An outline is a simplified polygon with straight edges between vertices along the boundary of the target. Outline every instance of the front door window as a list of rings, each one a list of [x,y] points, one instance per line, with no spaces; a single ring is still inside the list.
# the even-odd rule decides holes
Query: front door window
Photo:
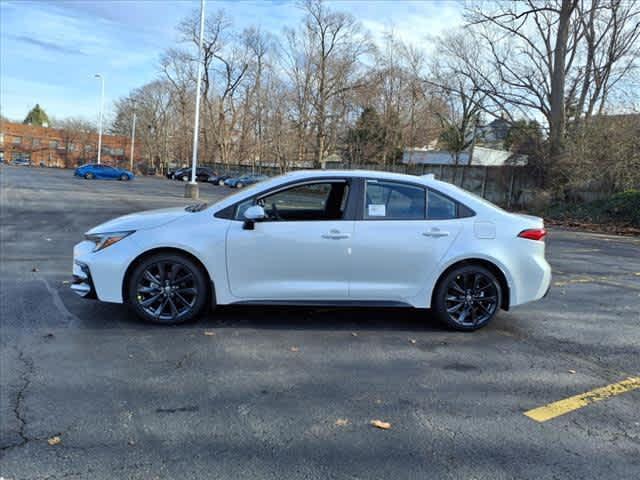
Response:
[[[244,219],[243,215],[245,210],[255,202],[263,207],[267,216],[267,221],[316,221],[341,220],[344,216],[349,187],[345,181],[334,181],[299,185],[258,198],[257,201],[250,199],[238,205],[235,218],[239,220]]]

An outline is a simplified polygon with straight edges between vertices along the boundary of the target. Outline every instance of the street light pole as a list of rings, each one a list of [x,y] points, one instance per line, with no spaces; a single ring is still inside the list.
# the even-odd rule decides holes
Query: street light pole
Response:
[[[200,29],[198,51],[198,60],[197,79],[195,112],[194,133],[193,141],[192,164],[191,180],[186,186],[185,193],[185,197],[197,199],[199,197],[198,186],[196,180],[196,172],[198,149],[199,125],[200,100],[201,92],[202,66],[202,47],[204,31],[205,9],[205,0],[201,0],[200,23]]]
[[[99,119],[99,133],[98,146],[97,163],[100,164],[101,162],[101,154],[102,136],[102,132],[104,101],[104,77],[99,73],[94,75],[95,78],[100,78],[101,82],[101,97]]]
[[[132,130],[131,143],[130,164],[130,169],[133,173],[134,153],[135,136],[136,124],[136,114],[135,109],[133,113]]]

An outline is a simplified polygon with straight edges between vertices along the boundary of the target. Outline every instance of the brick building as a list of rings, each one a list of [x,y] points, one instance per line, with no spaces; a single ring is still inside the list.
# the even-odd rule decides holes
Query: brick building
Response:
[[[50,128],[3,121],[0,125],[0,156],[7,164],[17,159],[28,159],[36,166],[60,167],[72,168],[80,164],[94,162],[97,158],[98,133],[75,130]],[[102,145],[101,162],[110,165],[128,167],[130,162],[131,139],[128,137],[102,134]],[[136,163],[141,159],[136,151]]]

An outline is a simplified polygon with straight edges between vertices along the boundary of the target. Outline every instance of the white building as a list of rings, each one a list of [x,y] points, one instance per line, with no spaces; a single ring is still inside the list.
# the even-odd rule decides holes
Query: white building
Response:
[[[517,166],[522,166],[527,165],[528,160],[526,155],[515,154],[509,151],[501,150],[478,146],[474,147],[471,165],[494,166],[502,166],[506,165]],[[455,157],[452,152],[439,150],[430,150],[426,148],[406,148],[403,152],[402,162],[407,164],[451,165],[455,164]],[[469,151],[460,152],[458,163],[461,165],[469,165],[470,155]]]

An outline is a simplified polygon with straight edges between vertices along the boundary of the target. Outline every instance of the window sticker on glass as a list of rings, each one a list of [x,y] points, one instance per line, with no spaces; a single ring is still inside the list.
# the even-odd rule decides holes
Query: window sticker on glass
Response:
[[[382,217],[386,216],[386,206],[383,204],[372,204],[368,205],[368,216],[372,217],[376,216],[378,217]]]

